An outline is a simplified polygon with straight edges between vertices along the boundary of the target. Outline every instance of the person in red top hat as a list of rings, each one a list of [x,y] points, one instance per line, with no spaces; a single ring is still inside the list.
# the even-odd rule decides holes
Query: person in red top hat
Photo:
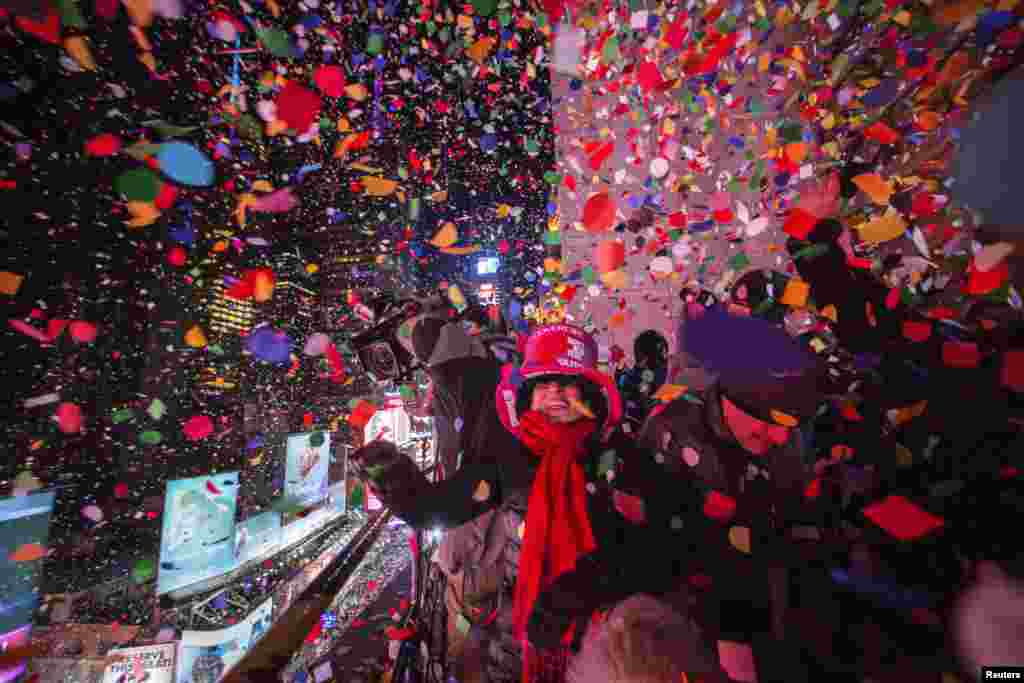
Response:
[[[653,529],[652,521],[667,527],[666,496],[650,497],[660,472],[651,453],[638,453],[635,440],[618,429],[623,409],[613,379],[597,370],[598,350],[592,336],[576,326],[557,324],[538,327],[525,343],[522,367],[507,365],[490,374],[489,359],[455,359],[430,369],[443,401],[459,407],[461,464],[449,479],[433,484],[390,444],[376,441],[354,454],[353,461],[392,511],[410,524],[423,528],[456,528],[494,509],[493,520],[480,536],[481,549],[458,553],[484,565],[498,558],[505,566],[503,586],[475,627],[487,643],[486,669],[490,681],[562,681],[572,647],[577,644],[593,614],[639,592],[655,593],[677,582],[673,567],[649,559],[665,538]],[[673,488],[671,506],[688,497],[687,488]],[[488,385],[493,398],[488,405],[481,401]],[[474,372],[464,372],[471,361]]]

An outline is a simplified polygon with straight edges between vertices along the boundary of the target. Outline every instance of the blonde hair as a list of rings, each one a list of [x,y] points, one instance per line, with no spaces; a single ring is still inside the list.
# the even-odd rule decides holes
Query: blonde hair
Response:
[[[568,683],[593,683],[599,681],[611,683],[680,683],[685,672],[712,672],[709,655],[689,620],[650,596],[637,595],[619,604],[604,623],[592,625],[588,630],[581,650],[569,666]]]

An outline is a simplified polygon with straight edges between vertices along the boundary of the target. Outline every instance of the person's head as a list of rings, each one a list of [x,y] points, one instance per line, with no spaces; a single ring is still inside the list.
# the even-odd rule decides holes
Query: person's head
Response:
[[[521,414],[527,410],[539,412],[546,416],[551,422],[565,424],[584,419],[593,419],[603,422],[607,411],[600,387],[580,376],[566,375],[542,375],[524,382],[518,393],[517,411]]]
[[[588,333],[576,326],[557,324],[539,327],[531,333],[523,348],[523,366],[517,369],[507,365],[496,393],[496,403],[501,421],[513,434],[518,434],[518,416],[529,410],[536,410],[559,422],[574,421],[582,416],[597,420],[602,432],[613,427],[622,417],[622,404],[614,380],[597,369],[598,353],[597,344]]]
[[[701,639],[697,630],[690,621],[664,604],[647,595],[636,595],[617,605],[602,623],[592,624],[587,632],[581,649],[570,664],[567,676],[568,683],[590,683],[596,681],[611,683],[679,683],[685,674],[716,674],[717,670],[711,653]]]
[[[754,416],[740,408],[723,395],[721,400],[723,420],[733,436],[743,449],[754,455],[763,455],[774,447],[782,446],[788,441],[791,427],[786,426],[760,419]]]
[[[654,330],[648,330],[638,335],[634,342],[634,358],[637,365],[648,368],[662,367],[666,365],[668,356],[668,344],[663,335]]]

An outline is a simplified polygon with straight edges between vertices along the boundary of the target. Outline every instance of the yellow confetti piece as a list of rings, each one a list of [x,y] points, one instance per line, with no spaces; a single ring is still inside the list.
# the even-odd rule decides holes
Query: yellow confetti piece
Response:
[[[128,201],[127,206],[128,210],[133,218],[125,223],[127,226],[135,228],[148,226],[155,222],[161,215],[161,213],[152,202]]]
[[[738,526],[734,526],[730,528],[728,535],[729,541],[732,546],[744,554],[750,554],[751,550],[751,536],[749,527]]]
[[[23,275],[18,274],[7,271],[0,271],[0,293],[12,296],[17,294],[24,279]]]
[[[782,426],[791,428],[797,426],[798,420],[792,416],[786,413],[772,409],[770,409],[769,414],[773,421]]]
[[[345,92],[348,97],[358,102],[364,101],[368,97],[368,92],[365,86],[357,83],[358,84],[352,84],[345,87]]]
[[[450,221],[443,224],[440,229],[431,240],[430,244],[439,248],[444,248],[452,246],[458,241],[458,232],[456,226]]]
[[[278,18],[281,16],[281,9],[277,2],[273,0],[266,0],[266,3],[271,12],[273,17]]]
[[[836,324],[838,321],[838,315],[837,310],[834,305],[830,304],[822,309],[820,313],[822,316],[827,318]]]
[[[252,188],[254,191],[269,192],[273,192],[273,187],[270,182],[264,179],[260,179],[253,183]]]
[[[670,402],[678,398],[684,394],[687,389],[687,385],[663,384],[656,392],[653,397],[657,400],[665,402]]]
[[[240,227],[244,229],[246,226],[246,209],[256,203],[257,199],[255,195],[249,193],[245,193],[239,196],[239,200],[235,210],[235,217]]]
[[[64,46],[69,55],[84,69],[90,71],[95,71],[97,68],[90,49],[85,38],[80,36],[73,36],[65,39]]]
[[[184,339],[187,345],[193,348],[205,348],[207,345],[207,339],[202,329],[197,325],[190,328],[186,333]]]
[[[855,227],[863,240],[872,243],[880,243],[892,240],[902,236],[906,229],[906,223],[900,213],[891,207],[885,214],[867,223]]]
[[[906,10],[902,10],[892,17],[892,21],[902,26],[907,27],[910,25],[912,18],[910,13]]]
[[[544,268],[545,272],[554,272],[561,273],[562,269],[562,263],[560,259],[558,259],[547,257],[544,261]]]
[[[480,503],[485,502],[490,498],[491,492],[491,488],[487,481],[482,480],[477,484],[472,497],[474,501]]]
[[[147,52],[151,52],[153,48],[144,31],[137,26],[132,25],[129,30],[140,50]]]
[[[446,254],[462,256],[475,253],[481,250],[481,246],[477,245],[469,245],[471,246],[449,247],[442,248],[439,250]]]
[[[128,14],[133,24],[142,27],[147,27],[152,24],[154,15],[153,8],[151,0],[122,0]]]
[[[858,175],[852,178],[852,182],[876,204],[884,206],[888,204],[894,192],[892,183],[883,179],[880,175],[872,173]]]
[[[617,290],[624,289],[628,283],[628,277],[626,271],[619,269],[605,273],[600,276],[602,281],[608,289]]]
[[[488,57],[496,42],[494,38],[490,37],[485,37],[476,41],[465,53],[478,64],[482,64]]]
[[[274,137],[288,130],[288,126],[284,121],[277,119],[268,122],[266,126],[266,134],[270,137]]]
[[[763,53],[759,56],[758,63],[758,67],[759,71],[763,73],[767,72],[770,68],[772,57],[771,53]]]
[[[367,196],[376,196],[380,197],[392,195],[398,187],[398,182],[378,176],[364,176],[360,181],[363,186]]]
[[[337,122],[338,131],[342,133],[351,130],[350,124],[348,120],[345,116],[340,116]]]
[[[805,306],[809,297],[810,287],[808,283],[793,277],[787,282],[786,287],[780,300],[780,303],[794,307],[800,308]]]

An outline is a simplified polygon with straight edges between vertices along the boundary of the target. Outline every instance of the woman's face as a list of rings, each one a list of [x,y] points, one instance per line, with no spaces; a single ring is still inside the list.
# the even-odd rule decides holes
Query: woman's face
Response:
[[[586,416],[578,407],[581,400],[581,393],[579,387],[574,384],[563,386],[558,382],[552,381],[536,384],[531,397],[531,410],[539,412],[555,423],[572,423]]]

